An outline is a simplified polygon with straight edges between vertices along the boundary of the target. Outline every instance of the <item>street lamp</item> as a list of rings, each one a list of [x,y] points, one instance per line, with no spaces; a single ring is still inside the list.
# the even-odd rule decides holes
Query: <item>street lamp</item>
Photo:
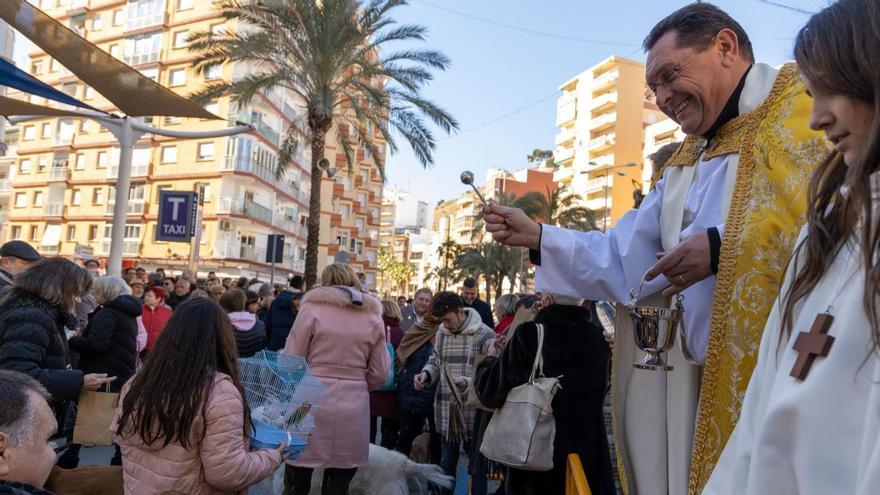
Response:
[[[603,232],[607,232],[608,210],[608,179],[611,171],[615,169],[637,167],[639,163],[633,162],[629,162],[621,165],[612,165],[605,167],[604,182],[604,195],[603,218]],[[601,165],[595,162],[591,161],[587,164],[597,167],[601,167]],[[624,176],[627,174],[619,171],[615,173],[620,176]],[[589,173],[585,171],[581,173]]]

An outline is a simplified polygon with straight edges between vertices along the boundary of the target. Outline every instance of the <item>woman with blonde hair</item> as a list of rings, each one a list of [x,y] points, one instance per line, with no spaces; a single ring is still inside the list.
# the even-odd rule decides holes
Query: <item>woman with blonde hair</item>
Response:
[[[506,294],[498,297],[496,300],[494,309],[498,322],[493,329],[496,335],[501,335],[506,331],[513,321],[516,313],[519,297],[513,294]]]
[[[378,421],[381,417],[381,446],[391,450],[396,449],[399,430],[399,409],[396,384],[391,390],[370,391],[370,414],[371,418],[370,443],[376,443],[376,437],[378,430]],[[382,304],[386,343],[390,343],[396,352],[404,334],[400,324],[403,318],[399,306],[395,301],[385,300]]]
[[[315,413],[315,428],[302,455],[286,467],[284,495],[305,495],[310,492],[312,473],[315,468],[324,468],[322,491],[324,495],[346,494],[357,467],[367,463],[369,448],[369,390],[377,388],[386,381],[390,372],[390,359],[385,343],[385,326],[382,319],[382,304],[371,295],[363,292],[356,274],[348,265],[333,263],[322,271],[321,286],[306,293],[283,352],[305,357],[312,373],[326,386],[321,405]]]

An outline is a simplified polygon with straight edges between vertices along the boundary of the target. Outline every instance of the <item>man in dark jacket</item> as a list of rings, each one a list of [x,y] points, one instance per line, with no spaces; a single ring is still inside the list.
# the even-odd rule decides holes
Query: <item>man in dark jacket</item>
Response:
[[[280,292],[270,305],[266,318],[267,344],[267,349],[273,351],[277,351],[283,348],[290,332],[296,317],[297,311],[295,299],[299,300],[302,296],[303,277],[296,275],[290,279],[289,288]]]
[[[491,308],[489,304],[479,299],[476,278],[469,277],[464,280],[462,290],[462,297],[464,301],[464,306],[476,310],[479,314],[484,324],[490,328],[494,328],[495,324]]]
[[[0,248],[0,288],[12,286],[15,275],[26,269],[32,263],[42,258],[39,254],[30,244],[20,240],[13,240],[3,244]]]
[[[424,387],[421,391],[414,388],[414,377],[421,372],[433,352],[433,342],[440,323],[427,313],[426,318],[416,323],[406,332],[397,349],[397,358],[400,363],[398,377],[398,393],[400,429],[397,447],[397,451],[409,456],[411,451],[413,442],[422,432],[427,422],[431,436],[429,446],[430,462],[438,465],[441,460],[441,438],[436,428],[433,407],[437,384]]]
[[[604,397],[607,389],[609,348],[604,339],[601,325],[593,321],[589,311],[573,298],[545,294],[542,301],[543,308],[536,316],[535,321],[521,324],[498,357],[492,356],[493,352],[482,361],[475,376],[475,388],[481,402],[487,407],[500,408],[504,403],[510,390],[529,381],[538,346],[537,324],[544,325],[543,358],[543,369],[545,376],[560,377],[560,388],[552,402],[556,428],[553,450],[554,469],[544,472],[527,471],[510,468],[506,480],[507,495],[531,495],[565,493],[566,456],[573,453],[579,455],[592,493],[596,495],[611,495],[615,493],[608,442],[603,416]]]
[[[173,310],[181,303],[187,300],[191,295],[191,284],[186,278],[180,277],[175,283],[173,292],[171,293],[165,303]]]

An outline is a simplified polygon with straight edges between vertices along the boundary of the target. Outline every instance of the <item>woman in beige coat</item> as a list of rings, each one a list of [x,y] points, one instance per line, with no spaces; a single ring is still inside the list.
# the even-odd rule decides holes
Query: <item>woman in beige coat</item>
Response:
[[[123,388],[112,427],[114,440],[122,449],[124,486],[126,495],[144,495],[173,491],[197,495],[214,495],[238,493],[269,476],[285,460],[283,444],[276,450],[249,450],[250,416],[239,379],[236,345],[230,321],[223,310],[210,299],[196,298],[179,305],[140,370]]]

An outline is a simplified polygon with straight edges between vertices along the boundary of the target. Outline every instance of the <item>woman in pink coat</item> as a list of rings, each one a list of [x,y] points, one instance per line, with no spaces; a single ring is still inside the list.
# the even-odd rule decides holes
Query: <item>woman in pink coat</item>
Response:
[[[324,468],[322,495],[347,494],[349,484],[359,466],[368,463],[370,420],[369,398],[368,391],[384,383],[390,372],[390,357],[386,348],[381,303],[372,296],[361,292],[360,283],[355,273],[348,265],[330,264],[322,273],[322,286],[306,293],[296,320],[286,342],[283,353],[304,356],[312,373],[323,382],[326,388],[315,414],[315,428],[302,455],[287,466],[285,476],[285,495],[306,495],[310,492],[313,468]]]
[[[223,310],[210,299],[196,298],[179,305],[140,370],[123,387],[111,430],[122,451],[124,488],[127,495],[145,495],[172,491],[197,495],[214,495],[239,493],[270,475],[286,458],[283,444],[276,450],[249,450],[250,416],[239,379],[236,345],[230,321]]]

